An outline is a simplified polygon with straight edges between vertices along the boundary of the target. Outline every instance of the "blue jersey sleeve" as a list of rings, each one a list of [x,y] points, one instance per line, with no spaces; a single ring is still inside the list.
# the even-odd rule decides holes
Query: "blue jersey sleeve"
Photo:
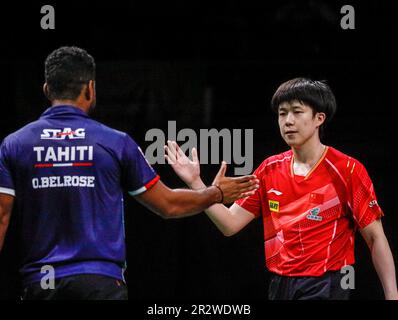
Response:
[[[8,194],[14,196],[15,196],[15,189],[11,171],[10,150],[10,146],[7,140],[4,140],[0,147],[0,193]]]
[[[148,162],[139,146],[135,142],[130,136],[126,135],[124,142],[124,147],[122,153],[122,176],[123,186],[129,193],[131,195],[135,196],[144,192],[152,186],[159,180],[159,176],[157,174]]]

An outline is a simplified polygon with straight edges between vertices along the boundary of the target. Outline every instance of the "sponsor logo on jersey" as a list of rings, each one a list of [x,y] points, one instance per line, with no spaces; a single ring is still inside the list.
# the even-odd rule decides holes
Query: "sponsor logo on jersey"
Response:
[[[378,205],[377,200],[373,200],[371,201],[370,201],[369,206],[370,208],[374,208],[373,207]]]
[[[65,128],[63,129],[43,129],[43,133],[41,135],[41,139],[46,140],[65,140],[66,138],[71,139],[85,139],[85,130],[84,128],[80,128],[73,130],[70,128]]]
[[[318,216],[320,212],[320,208],[315,208],[310,210],[308,215],[307,216],[306,215],[307,219],[317,221],[322,221],[323,217],[319,216]]]
[[[269,194],[269,193],[273,193],[279,196],[283,194],[283,193],[273,188],[272,188],[266,192]]]
[[[279,203],[278,201],[270,200],[269,201],[269,207],[270,211],[275,212],[279,212]]]

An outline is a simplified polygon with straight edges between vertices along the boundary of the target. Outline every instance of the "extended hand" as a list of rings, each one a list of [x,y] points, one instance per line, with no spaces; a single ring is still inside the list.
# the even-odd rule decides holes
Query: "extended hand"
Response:
[[[222,161],[221,167],[212,184],[218,186],[222,190],[223,194],[223,203],[226,204],[231,203],[240,198],[243,198],[254,194],[259,187],[259,180],[254,175],[250,175],[239,177],[226,177],[225,174],[227,166],[225,161]]]
[[[175,141],[168,141],[166,146],[164,147],[165,151],[165,157],[167,161],[172,167],[176,173],[186,184],[190,186],[195,180],[200,178],[200,166],[197,154],[196,148],[192,148],[192,161],[187,157]]]

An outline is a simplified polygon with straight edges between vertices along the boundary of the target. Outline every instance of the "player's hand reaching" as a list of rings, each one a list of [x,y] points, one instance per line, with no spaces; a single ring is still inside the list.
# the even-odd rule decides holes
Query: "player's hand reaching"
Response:
[[[192,161],[188,158],[175,141],[168,141],[165,147],[165,157],[167,161],[172,167],[176,173],[187,185],[191,187],[194,181],[200,178],[200,166],[197,154],[196,148],[192,148]]]
[[[205,186],[200,177],[200,165],[197,154],[196,148],[192,148],[192,161],[187,157],[175,141],[169,141],[165,147],[165,158],[179,177],[190,187],[197,186],[193,189],[197,187],[205,187]],[[223,160],[221,167],[212,184],[213,185],[219,187],[222,194],[222,198],[221,202],[225,204],[230,203],[240,198],[243,198],[254,194],[256,189],[259,187],[259,180],[253,175],[238,177],[227,177],[225,176],[227,165]]]
[[[221,189],[223,194],[223,198],[222,202],[225,204],[231,203],[240,198],[243,198],[254,194],[259,187],[259,180],[254,175],[250,175],[238,177],[226,177],[225,174],[227,166],[226,162],[222,161],[221,167],[212,184],[212,185],[217,186]]]

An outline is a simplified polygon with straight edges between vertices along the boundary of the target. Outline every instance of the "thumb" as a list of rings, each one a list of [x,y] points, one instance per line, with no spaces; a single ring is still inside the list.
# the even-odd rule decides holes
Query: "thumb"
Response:
[[[192,159],[194,163],[198,163],[199,162],[198,160],[198,156],[196,148],[194,147],[192,150]]]
[[[218,178],[223,177],[224,177],[226,172],[227,166],[226,162],[224,161],[223,160],[221,166],[217,175]]]

